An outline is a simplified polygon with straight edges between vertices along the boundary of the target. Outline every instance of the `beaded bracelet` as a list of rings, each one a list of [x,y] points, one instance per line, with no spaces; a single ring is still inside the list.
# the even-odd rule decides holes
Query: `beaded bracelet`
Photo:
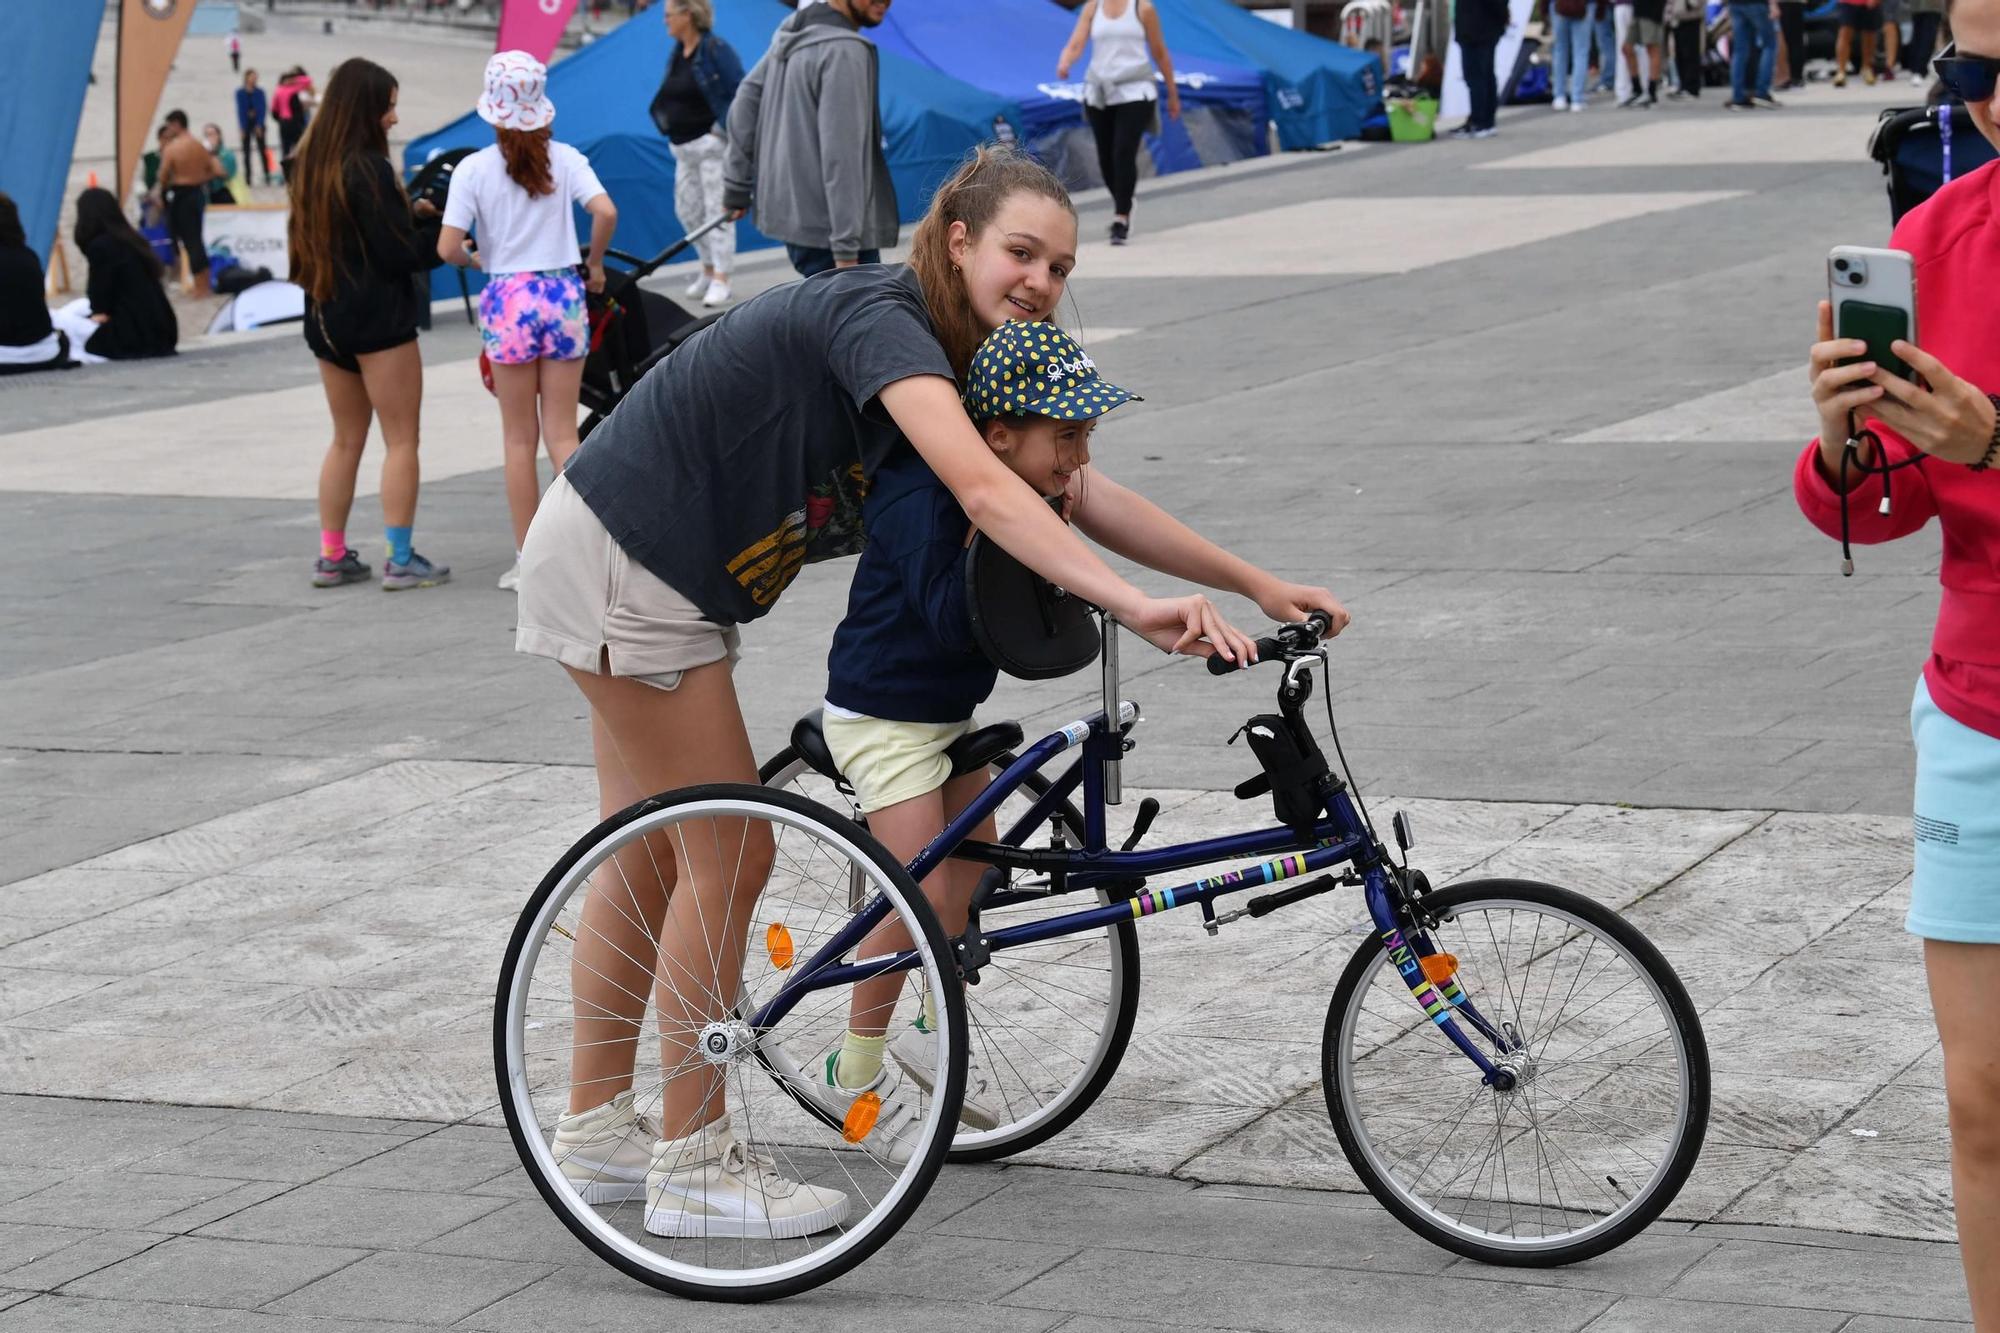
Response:
[[[1988,395],[1995,408],[1995,424],[1992,437],[1987,450],[1979,461],[1968,466],[1971,471],[1978,472],[1987,470],[2000,460],[2000,395]]]

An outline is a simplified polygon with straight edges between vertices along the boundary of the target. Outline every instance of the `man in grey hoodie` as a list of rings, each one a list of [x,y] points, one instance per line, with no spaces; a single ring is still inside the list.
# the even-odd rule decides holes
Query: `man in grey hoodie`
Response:
[[[732,210],[752,209],[758,229],[785,243],[794,268],[804,277],[838,266],[880,262],[880,248],[895,245],[899,234],[897,201],[883,148],[878,94],[878,51],[860,32],[881,22],[892,0],[826,0],[802,5],[775,33],[769,48],[739,86],[729,117],[724,202]]]

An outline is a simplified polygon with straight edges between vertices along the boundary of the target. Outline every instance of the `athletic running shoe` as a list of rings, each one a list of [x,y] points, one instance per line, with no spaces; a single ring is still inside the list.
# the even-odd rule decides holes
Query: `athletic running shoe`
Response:
[[[1470,140],[1477,137],[1477,131],[1468,124],[1462,124],[1448,132],[1444,137],[1455,140]]]
[[[497,586],[500,590],[518,591],[520,575],[520,567],[518,558],[499,578]]]
[[[706,287],[702,303],[705,308],[715,308],[727,304],[732,298],[732,289],[724,279],[717,278]]]
[[[901,1074],[887,1063],[868,1084],[853,1089],[840,1085],[835,1074],[839,1053],[837,1049],[828,1053],[818,1074],[804,1090],[830,1118],[848,1126],[848,1132],[862,1134],[854,1143],[877,1160],[901,1167],[913,1157],[921,1126],[914,1099],[903,1093]],[[866,1122],[872,1112],[872,1125]]]
[[[1752,101],[1738,101],[1732,100],[1725,103],[1725,109],[1729,111],[1744,111],[1756,109],[1756,104]]]
[[[1484,127],[1474,131],[1470,137],[1481,140],[1497,136],[1497,127]]]
[[[1122,221],[1114,220],[1109,226],[1109,244],[1116,246],[1122,246],[1127,243],[1129,236],[1129,223]]]
[[[412,552],[411,560],[403,565],[390,560],[385,561],[381,585],[385,592],[435,586],[449,581],[450,571],[448,566],[434,564],[419,554]]]
[[[333,587],[355,582],[367,581],[372,575],[371,567],[359,559],[357,552],[350,547],[338,561],[322,556],[317,558],[312,579],[314,587]]]
[[[843,1191],[797,1182],[780,1172],[771,1158],[753,1151],[733,1136],[726,1118],[677,1145],[658,1140],[652,1147],[650,1170],[646,1174],[644,1230],[658,1236],[793,1239],[839,1227],[848,1217],[850,1201]]]
[[[1570,107],[1569,99],[1565,96],[1555,96],[1552,101],[1552,110],[1559,112],[1566,112]]]
[[[1779,109],[1784,105],[1769,93],[1753,95],[1752,101],[1758,107],[1768,109]]]
[[[937,1080],[934,1065],[935,1044],[931,1033],[919,1021],[909,1024],[888,1047],[888,1053],[907,1077],[927,1093],[935,1094]],[[979,1130],[992,1130],[1002,1122],[1002,1109],[993,1098],[989,1079],[980,1063],[968,1059],[965,1093],[960,1110],[960,1124]]]
[[[684,289],[686,297],[693,299],[700,299],[707,291],[712,281],[708,273],[697,270],[687,287]]]
[[[586,1204],[621,1202],[645,1197],[657,1128],[634,1113],[632,1091],[628,1089],[606,1104],[584,1112],[559,1116],[551,1148],[561,1171]]]

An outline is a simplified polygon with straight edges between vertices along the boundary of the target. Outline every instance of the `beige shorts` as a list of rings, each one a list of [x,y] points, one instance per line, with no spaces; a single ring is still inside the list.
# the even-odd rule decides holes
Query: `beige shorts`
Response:
[[[830,711],[824,714],[823,729],[828,749],[842,775],[854,789],[862,812],[868,814],[943,788],[951,776],[951,762],[944,751],[973,728],[971,720],[945,724],[916,723],[867,718],[843,718]]]
[[[706,620],[689,600],[627,555],[564,477],[559,476],[540,502],[521,554],[515,651],[552,658],[578,670],[598,674],[608,658],[611,675],[634,678],[667,691],[677,688],[686,670],[739,656],[739,630]]]

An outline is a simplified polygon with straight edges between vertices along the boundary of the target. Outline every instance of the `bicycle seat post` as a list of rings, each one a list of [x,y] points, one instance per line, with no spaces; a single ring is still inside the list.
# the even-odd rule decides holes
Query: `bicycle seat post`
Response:
[[[1123,744],[1119,730],[1120,708],[1120,679],[1118,651],[1118,623],[1112,614],[1102,613],[1100,618],[1103,703],[1107,731],[1103,779],[1103,799],[1108,806],[1122,804],[1120,769]]]

